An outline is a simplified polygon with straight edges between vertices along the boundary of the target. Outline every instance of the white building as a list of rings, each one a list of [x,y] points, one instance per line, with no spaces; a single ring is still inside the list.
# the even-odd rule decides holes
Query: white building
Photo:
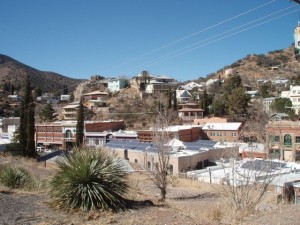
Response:
[[[128,87],[129,83],[128,79],[124,78],[113,78],[108,81],[108,90],[111,92],[117,92],[124,88]]]
[[[299,115],[300,105],[300,86],[296,86],[290,85],[290,90],[288,91],[282,91],[281,93],[281,97],[284,98],[288,98],[290,99],[292,103],[292,107],[295,111],[296,114]]]
[[[264,111],[269,112],[271,110],[270,107],[273,102],[276,98],[277,97],[270,97],[268,98],[264,98],[262,101],[264,107]]]

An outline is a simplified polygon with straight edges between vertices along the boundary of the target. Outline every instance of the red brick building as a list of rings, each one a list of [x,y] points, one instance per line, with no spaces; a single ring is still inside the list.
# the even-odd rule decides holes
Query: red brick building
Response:
[[[201,128],[198,126],[171,126],[166,129],[166,130],[169,134],[170,139],[176,138],[184,142],[189,142],[194,141],[200,139],[200,134]],[[143,130],[137,132],[138,134],[138,139],[142,142],[152,142],[154,137],[154,135],[158,135],[156,134],[163,131],[157,130]]]

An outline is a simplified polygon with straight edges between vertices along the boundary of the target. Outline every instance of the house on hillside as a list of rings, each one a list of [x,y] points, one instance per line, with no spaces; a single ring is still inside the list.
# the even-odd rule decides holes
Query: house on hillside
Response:
[[[264,111],[267,112],[271,111],[271,108],[270,107],[274,101],[277,97],[267,97],[269,98],[264,98],[262,101],[264,107]]]
[[[290,85],[290,90],[288,91],[282,91],[280,97],[283,98],[289,98],[291,100],[292,104],[292,109],[294,109],[296,114],[299,115],[300,111],[300,86],[296,86]]]
[[[167,92],[171,90],[177,89],[178,85],[178,82],[174,79],[167,76],[159,76],[152,78],[149,84],[147,84],[146,90],[145,92],[150,94],[159,93],[163,93]]]
[[[126,88],[129,86],[129,80],[125,78],[112,78],[108,80],[108,90],[113,93],[116,92],[120,91],[121,89]]]
[[[204,110],[199,108],[199,107],[197,104],[193,103],[185,103],[187,104],[182,104],[178,105],[182,108],[178,111],[178,117],[182,119],[184,123],[193,123],[194,119],[199,119],[203,118],[204,114]]]
[[[177,102],[180,103],[186,103],[190,100],[191,96],[190,92],[186,90],[182,90],[178,89],[176,90],[176,94]]]
[[[99,91],[94,91],[92,92],[91,92],[83,94],[83,97],[84,101],[93,100],[100,100],[104,101],[108,99],[108,93]]]

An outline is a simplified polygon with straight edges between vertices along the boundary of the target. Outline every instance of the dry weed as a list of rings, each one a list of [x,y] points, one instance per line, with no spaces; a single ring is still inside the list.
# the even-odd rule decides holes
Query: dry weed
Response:
[[[220,205],[221,204],[214,204],[216,205],[212,205],[208,208],[207,209],[207,217],[208,217],[210,221],[214,221],[219,222],[221,221],[223,217],[223,213],[222,208]]]

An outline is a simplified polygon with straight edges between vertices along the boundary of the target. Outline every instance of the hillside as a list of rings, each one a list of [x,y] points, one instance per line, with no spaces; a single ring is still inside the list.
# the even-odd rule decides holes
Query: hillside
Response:
[[[5,55],[0,54],[0,90],[3,86],[3,82],[9,82],[13,84],[17,89],[23,86],[25,79],[26,75],[29,75],[30,77],[32,87],[38,87],[44,92],[42,93],[49,92],[56,92],[62,90],[64,85],[68,85],[70,91],[74,90],[76,87],[82,80],[70,78],[53,72],[48,72],[40,71],[24,64]]]
[[[289,47],[281,50],[271,51],[267,54],[254,54],[248,55],[244,58],[238,60],[230,65],[226,66],[215,73],[208,75],[207,79],[208,78],[217,78],[220,74],[221,78],[226,78],[224,75],[224,71],[227,69],[234,69],[234,72],[239,74],[244,84],[248,85],[255,86],[257,79],[287,78],[290,79],[300,74],[300,64],[295,60],[294,51],[294,46]]]

